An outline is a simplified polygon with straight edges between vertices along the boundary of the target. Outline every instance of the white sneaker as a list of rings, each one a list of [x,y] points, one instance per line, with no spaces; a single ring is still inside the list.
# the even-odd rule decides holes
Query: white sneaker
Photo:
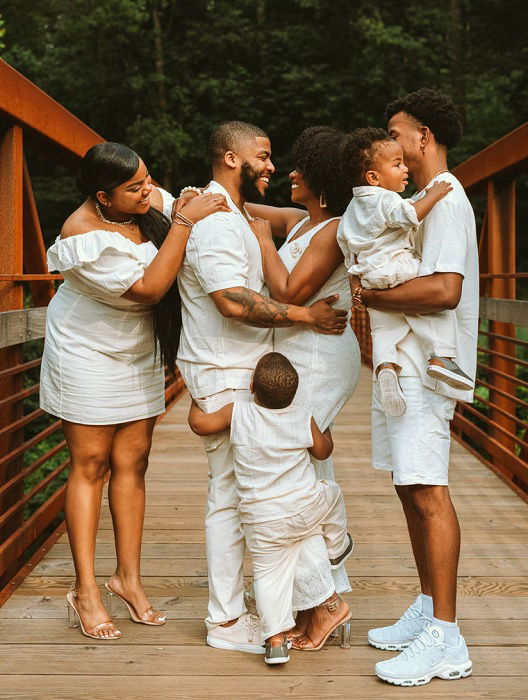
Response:
[[[377,379],[379,384],[380,394],[380,400],[382,408],[385,414],[397,417],[402,416],[406,411],[406,404],[405,397],[400,386],[397,374],[395,370],[389,367],[384,367],[378,371]]]
[[[221,649],[234,650],[258,654],[265,654],[265,648],[262,643],[262,628],[259,619],[246,613],[240,617],[236,623],[228,627],[218,626],[208,632],[207,639],[207,644],[212,647]]]
[[[403,652],[391,659],[377,663],[375,667],[375,672],[380,679],[398,686],[415,686],[427,684],[435,677],[447,680],[453,680],[468,677],[472,672],[472,665],[464,638],[460,634],[457,646],[449,646],[444,643],[444,630],[438,625],[428,624]]]
[[[398,621],[392,625],[369,630],[368,635],[368,642],[373,646],[380,649],[390,651],[401,651],[409,646],[410,642],[416,637],[431,620],[422,613],[421,608],[416,602],[409,607]]]

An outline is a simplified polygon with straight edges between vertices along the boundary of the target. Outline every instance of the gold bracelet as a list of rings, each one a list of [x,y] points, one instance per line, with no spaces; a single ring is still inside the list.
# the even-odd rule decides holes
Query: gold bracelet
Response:
[[[366,310],[366,307],[362,299],[362,293],[364,288],[360,285],[353,290],[352,296],[352,301],[354,307],[360,310]]]

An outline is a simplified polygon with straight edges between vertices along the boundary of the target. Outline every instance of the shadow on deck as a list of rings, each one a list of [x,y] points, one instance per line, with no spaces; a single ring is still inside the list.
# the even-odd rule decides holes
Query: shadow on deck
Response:
[[[347,564],[354,590],[347,598],[353,612],[352,649],[346,650],[331,646],[316,654],[293,653],[290,663],[282,668],[267,668],[259,656],[210,649],[206,646],[203,619],[206,610],[207,588],[203,517],[207,478],[206,461],[198,439],[189,431],[185,419],[189,400],[185,395],[157,427],[148,480],[148,501],[143,552],[143,572],[146,588],[156,606],[168,611],[168,623],[162,628],[139,626],[126,619],[124,606],[120,610],[121,641],[94,643],[67,625],[64,597],[73,579],[73,568],[65,534],[0,610],[0,698],[92,698],[236,698],[385,698],[408,693],[421,698],[525,698],[528,679],[528,584],[528,507],[512,491],[458,444],[453,442],[451,465],[452,492],[462,526],[463,542],[459,574],[459,621],[472,653],[474,676],[451,684],[435,679],[427,687],[404,690],[384,684],[373,676],[373,664],[388,654],[367,646],[366,630],[392,621],[401,614],[418,590],[405,523],[388,476],[370,469],[369,406],[370,384],[369,369],[363,368],[359,388],[334,425],[336,477],[343,489],[357,549]],[[113,572],[114,558],[110,515],[105,498],[98,536],[96,570],[101,584]]]

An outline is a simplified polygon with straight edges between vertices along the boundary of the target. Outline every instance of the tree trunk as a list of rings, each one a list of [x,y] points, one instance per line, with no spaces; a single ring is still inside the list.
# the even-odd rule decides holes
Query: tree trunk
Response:
[[[459,110],[464,129],[467,123],[466,96],[465,92],[464,61],[464,43],[461,8],[461,0],[450,0],[450,31],[449,41],[451,52],[451,80],[453,93],[455,101]]]

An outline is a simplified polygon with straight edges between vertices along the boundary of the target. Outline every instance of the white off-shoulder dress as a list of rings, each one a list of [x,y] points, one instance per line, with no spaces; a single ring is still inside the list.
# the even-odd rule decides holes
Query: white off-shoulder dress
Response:
[[[297,369],[299,376],[299,386],[294,402],[306,406],[311,412],[319,428],[323,431],[327,428],[352,394],[358,382],[361,361],[359,345],[351,327],[348,323],[343,335],[322,335],[311,330],[294,327],[274,329],[274,350],[285,355]],[[309,547],[304,549],[299,559],[294,587],[293,608],[299,610],[311,608],[326,599],[333,588],[339,593],[351,590],[344,565],[333,571],[328,567],[326,548],[321,538],[311,538]],[[339,294],[339,300],[333,307],[350,311],[351,297],[347,270],[342,263],[313,297],[305,302],[305,306],[335,294]],[[279,250],[279,255],[290,274],[315,235],[327,224],[328,220],[314,227],[296,239],[291,240],[307,219],[303,219],[290,232],[284,244]],[[332,458],[321,461],[311,457],[317,479],[335,480]]]
[[[104,230],[94,230],[62,239],[58,237],[47,253],[49,271],[58,270],[65,278],[48,306],[45,341],[40,380],[40,406],[47,412],[72,422],[89,425],[118,424],[159,415],[164,411],[164,376],[153,331],[152,307],[124,299],[122,295],[141,278],[158,251],[151,241],[137,245],[117,232]],[[163,193],[164,209],[170,208],[168,193]]]

